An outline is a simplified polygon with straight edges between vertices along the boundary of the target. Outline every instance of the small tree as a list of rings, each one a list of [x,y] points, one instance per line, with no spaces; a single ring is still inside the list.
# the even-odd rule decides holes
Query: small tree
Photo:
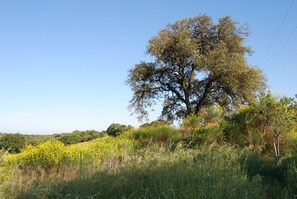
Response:
[[[58,140],[64,143],[65,144],[69,145],[72,144],[76,144],[82,142],[81,139],[81,138],[78,134],[72,133],[64,133],[66,134],[62,134],[61,137],[60,136]]]
[[[117,136],[126,131],[133,128],[131,125],[127,125],[129,126],[125,125],[116,123],[112,123],[108,128],[106,131],[108,135],[115,136]]]
[[[149,123],[145,123],[139,126],[141,129],[141,127],[145,127],[158,126],[169,125],[169,123],[161,119],[156,119],[158,120],[155,120]]]
[[[251,146],[255,148],[255,150],[260,150],[267,154],[274,154],[277,164],[280,164],[281,160],[281,155],[282,151],[288,146],[288,135],[294,131],[294,124],[296,121],[294,118],[294,107],[296,106],[296,102],[293,99],[285,97],[281,98],[274,97],[270,92],[266,93],[262,93],[259,98],[259,101],[253,104],[242,109],[236,114],[231,118],[230,122],[234,124],[233,128],[237,127],[238,129],[237,133],[245,134],[246,138],[246,143]]]
[[[22,148],[24,148],[26,145],[26,140],[24,136],[20,134],[5,134],[0,140],[0,148],[3,149],[9,150],[12,153],[20,153]]]

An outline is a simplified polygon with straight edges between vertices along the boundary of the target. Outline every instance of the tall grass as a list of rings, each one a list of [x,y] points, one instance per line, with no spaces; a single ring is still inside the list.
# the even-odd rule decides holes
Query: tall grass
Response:
[[[241,168],[239,158],[244,152],[233,149],[229,147],[222,148],[193,150],[180,150],[171,152],[163,148],[144,149],[140,151],[128,161],[123,161],[112,168],[107,165],[102,165],[98,171],[92,175],[86,176],[82,178],[77,178],[68,182],[54,183],[41,182],[38,186],[34,186],[19,194],[16,198],[120,198],[268,198],[270,196],[262,185],[260,177],[255,177],[249,180],[244,172]],[[277,196],[279,198],[289,198],[288,192],[281,190],[276,184],[276,189],[280,190]]]
[[[64,182],[88,175],[90,175],[99,169],[103,165],[109,165],[111,167],[125,158],[134,153],[134,149],[135,145],[133,140],[125,139],[118,139],[110,137],[91,141],[86,143],[82,143],[68,146],[58,141],[48,141],[36,146],[28,146],[21,154],[9,154],[0,165],[0,198],[14,198],[16,194],[27,190],[29,187],[42,184],[42,182],[50,183]]]
[[[160,126],[144,127],[135,130],[131,130],[117,137],[107,137],[89,142],[72,145],[68,145],[55,141],[49,141],[36,146],[29,146],[22,153],[8,155],[0,165],[0,198],[114,198],[294,198],[297,172],[297,160],[288,160],[285,174],[283,174],[284,184],[280,184],[278,178],[273,178],[269,171],[277,171],[281,168],[277,166],[270,166],[260,159],[254,161],[255,156],[248,150],[235,148],[224,145],[204,145],[194,149],[184,148],[184,144],[180,142],[181,134],[178,130],[165,125]],[[176,144],[172,148],[171,143]]]

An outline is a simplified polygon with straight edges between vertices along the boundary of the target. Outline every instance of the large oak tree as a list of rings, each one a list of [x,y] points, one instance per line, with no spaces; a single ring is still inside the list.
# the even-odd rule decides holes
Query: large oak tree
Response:
[[[240,26],[228,16],[219,19],[218,23],[214,23],[210,17],[205,15],[201,15],[193,18],[187,18],[168,25],[166,28],[161,30],[158,35],[149,40],[148,52],[155,60],[151,62],[141,62],[129,71],[127,83],[132,88],[133,96],[130,105],[140,117],[147,116],[147,109],[155,104],[156,100],[163,100],[162,118],[169,121],[185,117],[191,114],[198,114],[201,109],[215,103],[227,108],[252,101],[255,97],[256,92],[264,86],[264,77],[259,69],[248,64],[245,56],[252,53],[251,49],[244,44],[246,36],[248,36],[248,29],[244,26]]]

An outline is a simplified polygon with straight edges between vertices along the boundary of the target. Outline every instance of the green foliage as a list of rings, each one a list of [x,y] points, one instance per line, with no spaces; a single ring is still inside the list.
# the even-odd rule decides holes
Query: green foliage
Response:
[[[124,125],[114,123],[110,125],[106,132],[88,131],[75,131],[69,134],[61,134],[47,137],[39,136],[26,136],[34,146],[29,146],[18,154],[9,154],[3,158],[0,167],[0,197],[5,198],[131,198],[294,198],[297,194],[297,104],[295,99],[285,97],[279,98],[275,97],[268,92],[260,95],[257,101],[249,105],[241,106],[233,112],[228,112],[216,103],[201,108],[197,114],[190,114],[182,123],[179,129],[174,128],[164,121],[160,120],[145,124],[137,129]],[[106,134],[118,137],[107,136],[101,139],[95,139]],[[278,161],[281,154],[282,159],[276,163],[274,157],[276,153]],[[1,141],[7,134],[0,134]],[[44,142],[41,145],[33,143]],[[52,141],[42,142],[46,139]]]
[[[167,121],[172,121],[176,119],[184,118],[192,114],[198,114],[203,108],[208,107],[216,103],[225,108],[229,108],[235,105],[253,101],[257,91],[264,87],[264,80],[263,75],[259,69],[251,66],[247,62],[245,55],[252,53],[251,49],[244,44],[245,39],[248,34],[247,27],[240,26],[229,17],[221,17],[216,25],[208,15],[201,15],[191,18],[186,18],[169,25],[160,31],[158,35],[149,39],[148,53],[155,58],[155,62],[141,62],[129,71],[127,83],[131,88],[133,92],[133,96],[129,106],[139,115],[139,119],[147,116],[147,109],[154,105],[156,101],[163,101],[162,117]]]
[[[255,153],[245,154],[245,155],[241,157],[241,161],[242,167],[245,171],[249,179],[251,179],[256,176],[261,176],[262,182],[264,187],[269,191],[271,195],[276,194],[276,190],[274,190],[274,184],[278,184],[281,188],[289,191],[293,196],[297,194],[297,185],[296,181],[297,173],[297,156],[292,157],[284,159],[280,165],[275,164],[275,162],[270,159],[263,158],[260,154]]]
[[[148,146],[156,144],[159,145],[168,145],[172,143],[174,143],[180,140],[182,136],[182,135],[179,130],[176,129],[167,125],[150,125],[152,126],[141,127],[138,129],[133,129],[129,131],[122,135],[123,137],[127,137],[131,139],[137,140],[142,146]]]
[[[285,97],[281,98],[276,98],[269,92],[265,94],[263,93],[259,96],[259,101],[249,106],[242,106],[237,113],[234,114],[229,118],[224,131],[226,139],[233,144],[237,144],[240,146],[248,146],[256,151],[259,151],[270,156],[276,156],[279,158],[281,153],[283,154],[290,151],[290,143],[288,143],[288,138],[297,131],[294,129],[297,121],[294,117],[294,108],[296,102]]]
[[[69,145],[71,144],[75,144],[77,143],[90,141],[95,139],[100,138],[105,136],[105,132],[99,132],[94,130],[80,131],[76,130],[71,133],[64,133],[56,136],[57,139],[65,144]]]
[[[184,135],[184,137],[188,137],[198,128],[202,125],[201,118],[194,114],[192,114],[185,119],[183,121],[180,127],[181,130]]]
[[[218,148],[213,151],[206,149],[169,152],[161,149],[157,151],[146,150],[140,152],[129,161],[115,168],[103,168],[93,175],[83,178],[78,178],[66,183],[52,183],[49,185],[44,182],[39,185],[32,188],[23,193],[19,194],[17,198],[62,198],[154,198],[188,198],[190,199],[203,198],[264,198],[268,195],[266,191],[260,184],[260,179],[254,178],[249,181],[240,167],[238,159],[241,152],[233,150],[230,148]],[[289,198],[288,194],[284,190],[277,193],[276,197],[283,198]],[[279,187],[275,185],[276,190]]]
[[[75,144],[81,142],[81,137],[79,135],[75,134],[63,134],[59,139],[57,139],[65,144],[71,145],[69,144]]]
[[[31,145],[35,146],[40,144],[46,141],[51,140],[55,140],[55,136],[53,135],[25,135],[27,141],[27,145]]]
[[[0,140],[0,149],[3,149],[8,150],[12,153],[20,153],[22,149],[26,146],[26,140],[24,136],[20,134],[6,134],[2,136]]]
[[[222,128],[221,124],[213,123],[214,124],[210,124],[202,126],[201,126],[192,131],[190,135],[183,140],[183,144],[185,148],[186,147],[192,148],[202,144],[208,145],[217,144],[223,144],[224,142],[223,128]]]
[[[294,193],[295,197],[297,194],[297,180],[296,182],[297,176],[297,155],[296,155],[293,157],[283,161],[284,162],[282,163],[287,165],[287,170],[285,174],[286,184],[286,185],[291,193]]]
[[[108,135],[113,136],[117,136],[121,134],[126,131],[127,131],[133,128],[131,125],[125,125],[116,123],[112,123],[108,128],[106,131]]]
[[[230,121],[230,119],[227,123],[226,121],[224,125],[224,131],[223,129],[224,135],[224,139],[229,143],[234,146],[241,147],[245,147],[249,145],[248,142],[247,136],[245,132],[241,129],[245,128],[241,126],[241,124],[234,121]]]
[[[296,161],[285,159],[280,167],[264,159],[252,156],[247,151],[224,146],[201,147],[195,150],[178,148],[174,151],[161,147],[141,148],[132,153],[128,148],[133,146],[131,141],[122,137],[132,135],[126,132],[115,138],[109,137],[92,141],[87,145],[81,144],[66,146],[59,142],[43,144],[39,147],[34,147],[28,150],[26,155],[22,153],[8,156],[9,161],[28,160],[31,166],[22,173],[14,172],[12,179],[8,177],[0,188],[0,195],[4,197],[8,196],[14,198],[75,198],[79,197],[86,198],[200,198],[293,198],[296,193]],[[80,150],[83,150],[82,172],[85,174],[80,178],[78,170],[64,163],[59,166],[60,170],[51,169],[46,172],[42,172],[41,167],[57,162],[65,161],[65,155],[76,154],[73,160],[78,166]],[[84,160],[94,155],[94,149],[102,154],[98,156],[100,164],[94,159]],[[71,173],[74,176],[66,181],[62,179]],[[32,167],[33,162],[40,162],[39,166]],[[147,127],[140,129],[157,128],[163,126]],[[12,186],[9,182],[13,183],[13,191],[8,187]],[[3,174],[12,173],[1,170]],[[115,153],[107,158],[111,152]],[[35,168],[30,172],[30,167]],[[115,154],[116,149],[120,151]],[[126,154],[124,159],[122,154]],[[25,168],[23,164],[20,168]],[[25,175],[21,177],[17,175]]]
[[[156,126],[165,125],[169,125],[169,123],[161,119],[160,119],[153,121],[149,123],[147,123],[140,125],[140,128],[145,127]]]
[[[223,118],[222,109],[218,106],[211,106],[200,111],[198,115],[193,114],[184,119],[181,126],[181,130],[184,135],[184,143],[183,143],[185,147],[189,147],[191,148],[203,143],[207,145],[215,143],[222,143],[224,139],[223,132]]]

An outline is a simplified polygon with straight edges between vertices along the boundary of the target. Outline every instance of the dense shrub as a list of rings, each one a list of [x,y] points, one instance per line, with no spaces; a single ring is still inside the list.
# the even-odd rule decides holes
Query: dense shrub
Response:
[[[153,144],[166,145],[173,143],[181,139],[182,135],[179,130],[168,125],[151,125],[153,126],[141,127],[138,129],[133,129],[129,131],[122,135],[124,137],[128,137],[128,138],[137,140],[143,146],[148,146]]]
[[[240,147],[244,147],[248,146],[248,144],[247,135],[241,131],[241,130],[240,126],[236,123],[231,121],[226,121],[224,127],[223,132],[225,141],[234,146]]]
[[[171,125],[169,123],[161,119],[160,119],[147,123],[143,123],[145,124],[140,125],[140,128],[145,127],[155,126],[166,125]]]
[[[187,147],[194,147],[202,143],[207,144],[218,143],[222,143],[224,139],[223,134],[223,127],[224,123],[223,118],[223,113],[222,109],[218,106],[214,106],[216,105],[204,109],[197,115],[191,115],[184,120],[181,126],[181,130],[184,136],[184,140],[183,144]]]
[[[224,143],[224,139],[223,130],[222,124],[212,123],[214,124],[210,124],[203,126],[198,127],[194,130],[193,130],[189,136],[184,138],[183,141],[183,146],[188,148],[192,148],[202,144],[208,145],[213,144],[222,144]]]
[[[280,98],[274,97],[270,92],[260,95],[258,102],[248,106],[243,106],[234,114],[227,118],[228,123],[224,131],[227,142],[241,146],[247,146],[266,155],[271,157],[275,156],[279,164],[280,162],[280,157],[288,152],[292,149],[288,139],[291,135],[295,133],[296,120],[294,117],[294,108],[296,104],[295,100],[284,97]]]
[[[31,145],[35,146],[40,144],[46,141],[51,140],[55,140],[55,136],[53,135],[24,135],[26,136],[27,144],[27,145]]]
[[[191,115],[189,116],[185,119],[183,121],[180,127],[180,129],[184,136],[186,138],[193,134],[193,132],[202,125],[201,118],[199,116],[195,115]]]
[[[64,143],[65,144],[75,144],[81,142],[81,139],[79,135],[70,133],[68,134],[64,134],[60,137],[59,138],[58,140]]]
[[[56,135],[56,139],[64,143],[65,144],[70,145],[68,144],[73,144],[90,141],[95,139],[103,137],[106,135],[105,132],[99,132],[94,130],[80,131],[76,130],[71,133],[65,133],[58,135]]]
[[[113,136],[117,136],[121,134],[126,131],[127,131],[133,128],[131,125],[125,125],[116,123],[112,123],[108,128],[106,131],[108,135]]]
[[[26,145],[26,140],[24,136],[20,134],[6,134],[2,136],[0,140],[0,149],[3,149],[8,150],[12,153],[20,153],[22,148],[23,149]]]
[[[296,183],[297,175],[297,156],[292,157],[284,159],[281,164],[277,165],[273,159],[263,158],[260,154],[256,153],[251,153],[246,156],[242,156],[241,161],[242,168],[244,169],[249,179],[251,179],[257,176],[261,176],[263,185],[269,192],[274,193],[273,186],[275,184],[279,185],[283,189],[285,189],[292,193],[292,196],[297,195],[297,181]]]

